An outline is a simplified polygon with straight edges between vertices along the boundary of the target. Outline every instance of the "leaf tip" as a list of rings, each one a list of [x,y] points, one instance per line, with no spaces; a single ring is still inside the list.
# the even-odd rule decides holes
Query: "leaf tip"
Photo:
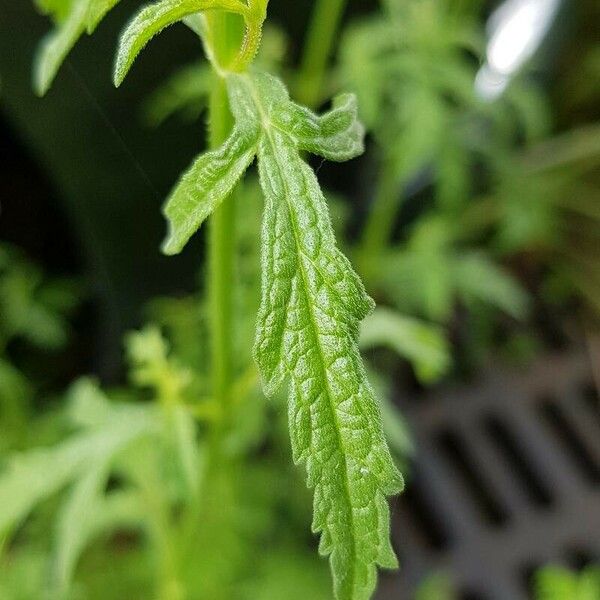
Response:
[[[119,88],[123,82],[127,74],[128,70],[126,66],[123,63],[120,56],[118,56],[114,66],[113,75],[113,84],[115,88]]]
[[[161,245],[161,251],[164,255],[168,256],[172,256],[176,255],[180,253],[182,249],[180,245],[176,241],[170,233],[166,238]]]

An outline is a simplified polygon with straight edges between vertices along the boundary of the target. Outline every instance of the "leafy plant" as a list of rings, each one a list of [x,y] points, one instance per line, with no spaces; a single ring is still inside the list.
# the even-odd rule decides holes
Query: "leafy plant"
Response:
[[[208,252],[204,295],[155,299],[146,309],[151,325],[126,337],[129,385],[106,392],[88,378],[75,383],[57,420],[58,443],[12,456],[0,476],[0,532],[7,538],[1,567],[7,574],[0,595],[18,598],[23,577],[34,595],[44,589],[63,597],[156,597],[164,600],[329,598],[328,584],[305,533],[309,497],[297,492],[291,462],[304,466],[313,496],[313,532],[320,534],[319,551],[329,558],[337,600],[368,600],[375,588],[378,567],[395,567],[396,559],[389,538],[388,497],[402,491],[403,481],[398,468],[413,451],[409,431],[386,396],[387,381],[364,365],[358,349],[387,348],[410,362],[420,383],[433,385],[452,369],[449,335],[460,306],[487,325],[499,311],[514,319],[525,319],[532,302],[507,265],[516,254],[556,246],[560,224],[557,199],[572,180],[537,168],[528,147],[547,126],[545,106],[533,88],[516,80],[495,103],[478,98],[474,83],[485,40],[477,23],[481,3],[425,0],[385,0],[379,12],[344,31],[338,65],[329,65],[345,5],[344,0],[317,0],[297,72],[285,65],[285,35],[265,25],[268,0],[161,0],[142,8],[123,31],[115,64],[114,83],[120,87],[146,43],[169,26],[182,22],[198,36],[208,60],[187,66],[157,90],[143,109],[146,121],[156,126],[176,112],[189,121],[207,111],[209,149],[198,155],[174,187],[163,209],[169,227],[162,252],[177,255],[208,219]],[[322,189],[309,155],[341,163],[363,153],[365,132],[360,117],[373,137],[375,181],[369,188],[370,214],[356,247],[336,215],[339,204]],[[40,45],[34,76],[35,91],[45,94],[69,51],[84,33],[91,34],[119,0],[36,0],[56,26]],[[28,316],[10,313],[6,323],[23,328],[10,335],[52,337],[52,322],[63,326],[63,308],[44,315],[46,304],[27,301]],[[21,399],[28,393],[26,383],[3,365],[0,355],[0,383]],[[452,595],[446,578],[438,577],[424,585],[419,596]],[[342,249],[354,260],[382,307],[377,308]],[[51,539],[32,533],[38,521],[48,527],[55,514]],[[321,114],[313,110],[335,94],[331,107]],[[114,586],[98,580],[97,571],[114,577]],[[256,161],[259,179],[247,173]],[[429,200],[421,206],[415,188]]]
[[[266,393],[272,396],[289,379],[289,423],[294,460],[306,466],[309,486],[315,488],[313,530],[321,533],[320,551],[330,556],[336,598],[368,598],[375,587],[376,566],[393,567],[397,563],[389,541],[389,517],[386,496],[400,492],[403,484],[385,442],[379,409],[358,351],[359,322],[374,308],[351,264],[337,248],[324,197],[314,172],[302,158],[305,151],[336,161],[349,160],[362,152],[363,128],[357,120],[356,98],[347,94],[336,98],[330,111],[321,116],[291,101],[283,83],[277,77],[249,67],[259,46],[267,2],[261,0],[164,0],[142,9],[123,32],[115,67],[115,85],[120,85],[141,50],[152,37],[167,26],[183,19],[201,38],[213,71],[209,115],[212,150],[200,156],[176,185],[164,208],[170,232],[162,248],[166,254],[176,254],[213,211],[210,266],[211,392],[216,403],[216,422],[210,435],[207,475],[214,483],[228,463],[221,447],[234,419],[232,405],[234,363],[231,351],[231,297],[224,288],[233,263],[233,252],[227,234],[233,231],[233,218],[227,207],[237,183],[256,156],[265,203],[262,231],[262,294],[254,350]],[[41,8],[53,16],[59,28],[42,46],[36,78],[38,91],[45,92],[65,54],[85,29],[90,33],[115,2],[76,1],[68,3],[44,3]],[[152,360],[134,371],[136,382],[157,387],[161,399],[178,404],[178,396],[185,387],[187,375],[152,356]],[[136,353],[160,353],[159,338],[149,336],[136,346]],[[82,483],[80,494],[86,497],[97,484],[92,480]]]
[[[24,426],[37,384],[25,365],[19,365],[12,356],[11,347],[20,342],[48,353],[64,347],[70,334],[68,320],[79,301],[79,287],[71,280],[46,278],[38,267],[24,257],[22,253],[12,246],[3,243],[0,247],[0,414],[2,418],[2,445],[15,444],[24,433]]]

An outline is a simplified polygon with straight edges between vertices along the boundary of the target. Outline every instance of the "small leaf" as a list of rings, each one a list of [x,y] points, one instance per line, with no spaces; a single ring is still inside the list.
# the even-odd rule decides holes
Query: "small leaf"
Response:
[[[394,311],[383,308],[378,308],[362,322],[360,344],[362,348],[370,348],[376,346],[385,346],[391,348],[401,356],[411,361],[419,378],[425,382],[434,382],[446,373],[450,365],[450,357],[448,344],[442,330],[438,327],[417,319],[401,315]]]
[[[72,7],[74,0],[36,0],[36,5],[42,13],[49,15],[57,22],[63,21],[69,13]]]
[[[529,306],[529,297],[517,281],[507,272],[498,266],[484,254],[477,252],[471,252],[457,258],[454,268],[457,288],[466,300],[475,299],[501,309],[516,319],[522,319],[527,313]]]
[[[58,516],[56,538],[56,556],[54,564],[54,579],[59,590],[63,593],[69,589],[78,558],[87,543],[89,532],[96,515],[96,505],[105,488],[109,473],[107,461],[102,461],[99,465],[93,464],[89,465],[87,471],[74,485]]]
[[[247,99],[237,98],[234,107],[235,126],[229,137],[221,147],[216,150],[201,155],[183,176],[168,199],[164,209],[164,213],[169,223],[169,233],[163,245],[163,252],[170,255],[178,253],[212,211],[229,195],[240,178],[254,159],[259,135],[259,121],[249,108]]]
[[[43,96],[48,90],[65,58],[85,30],[88,6],[86,0],[74,0],[69,13],[53,33],[48,34],[41,44],[35,61],[34,78],[34,89],[38,95]]]
[[[119,0],[39,0],[38,4],[43,11],[52,16],[56,24],[56,29],[43,40],[37,54],[34,71],[34,88],[37,94],[42,96],[47,92],[59,69],[66,57],[82,34],[86,31],[90,34],[109,11],[117,4]]]
[[[196,425],[195,419],[188,408],[183,406],[175,406],[169,415],[170,420],[168,424],[169,441],[173,444],[175,453],[180,471],[189,493],[193,497],[198,492],[201,457],[197,440]]]
[[[206,63],[190,65],[181,69],[154,92],[144,104],[144,119],[150,126],[157,127],[174,114],[179,113],[184,121],[192,121],[199,116],[207,101],[213,80],[210,68]]]
[[[139,53],[152,38],[165,28],[195,13],[211,10],[222,10],[242,14],[247,11],[247,6],[238,0],[162,0],[162,1],[148,6],[140,11],[123,33],[120,41],[114,73],[114,82],[117,87],[121,84]]]

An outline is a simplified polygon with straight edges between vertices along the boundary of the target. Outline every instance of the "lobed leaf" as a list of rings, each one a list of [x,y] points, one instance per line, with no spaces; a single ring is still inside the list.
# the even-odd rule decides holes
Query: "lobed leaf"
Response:
[[[280,115],[302,113],[290,101],[284,86],[272,76],[257,74],[252,76],[236,75],[229,76],[230,95],[234,106],[236,97],[252,98],[257,119],[262,123],[258,153],[260,178],[266,202],[262,233],[263,265],[262,297],[254,351],[268,394],[274,393],[286,377],[290,379],[289,422],[294,460],[306,466],[309,486],[315,489],[313,531],[321,533],[320,552],[330,555],[336,597],[345,600],[368,599],[376,584],[376,565],[393,568],[397,563],[389,540],[389,513],[386,496],[402,489],[402,479],[394,465],[384,439],[379,409],[365,374],[357,346],[358,324],[374,306],[348,261],[336,247],[326,203],[313,170],[301,159],[301,149],[310,145],[329,153],[327,135],[340,136],[339,143],[348,157],[361,150],[356,140],[355,109],[348,97],[320,120],[306,113],[306,124],[300,116],[287,122]]]
[[[247,11],[247,6],[238,0],[162,0],[141,10],[126,29],[121,38],[114,73],[114,82],[117,87],[121,84],[139,53],[152,38],[165,28],[195,13],[211,10],[222,10],[242,14]]]
[[[175,254],[230,191],[257,152],[260,178],[266,202],[262,231],[262,294],[254,350],[267,395],[275,393],[287,377],[290,381],[289,420],[294,460],[306,466],[309,486],[314,488],[314,531],[321,533],[320,552],[330,555],[336,597],[341,600],[362,600],[369,597],[376,584],[376,566],[392,567],[397,564],[389,539],[389,512],[386,496],[400,491],[403,484],[385,442],[379,408],[368,381],[357,346],[359,323],[375,306],[346,258],[337,248],[325,200],[313,171],[301,158],[304,149],[338,161],[354,157],[362,151],[363,128],[356,120],[356,103],[353,96],[343,95],[335,101],[332,110],[320,117],[291,102],[283,83],[267,74],[228,74],[227,79],[229,100],[236,124],[230,137],[220,149],[202,155],[177,185],[164,210],[171,229],[163,250]]]
[[[364,128],[357,118],[357,103],[355,94],[341,94],[333,100],[333,109],[321,116],[315,114],[306,108],[290,102],[285,103],[276,107],[271,117],[274,125],[285,131],[296,139],[299,148],[333,161],[345,161],[360,155],[364,150],[363,140],[364,136]]]

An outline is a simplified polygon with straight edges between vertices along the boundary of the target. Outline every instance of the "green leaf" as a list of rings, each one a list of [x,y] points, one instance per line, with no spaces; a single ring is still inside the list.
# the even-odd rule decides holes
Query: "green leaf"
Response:
[[[42,96],[47,92],[59,69],[68,54],[85,29],[87,14],[87,4],[85,0],[75,0],[67,17],[60,24],[55,31],[47,35],[41,44],[35,61],[34,78],[34,88],[37,94]]]
[[[55,21],[60,22],[66,18],[69,13],[74,2],[74,0],[36,0],[36,4],[41,12],[52,17]]]
[[[237,123],[229,137],[220,148],[200,156],[183,176],[171,194],[164,208],[164,213],[169,223],[169,233],[163,245],[163,253],[170,255],[178,253],[209,215],[231,192],[236,184],[253,160],[256,152],[259,134],[259,124],[254,118],[249,119],[241,99],[233,113]]]
[[[58,0],[43,0],[38,3],[44,11],[53,17],[57,25],[55,30],[46,36],[40,45],[35,61],[34,76],[34,88],[37,94],[42,96],[47,92],[64,60],[82,34],[86,31],[91,34],[109,10],[115,6],[119,0],[71,0],[70,2]]]
[[[356,141],[357,126],[352,124],[356,109],[348,98],[337,102],[331,116],[319,120],[293,106],[282,83],[269,75],[231,75],[228,80],[232,107],[241,99],[252,98],[256,120],[262,124],[258,154],[260,179],[266,201],[262,238],[263,289],[254,353],[262,374],[266,393],[273,394],[289,376],[289,421],[294,461],[306,465],[309,486],[315,488],[313,531],[321,532],[320,553],[330,555],[336,598],[352,600],[368,599],[376,584],[376,566],[393,567],[397,564],[389,539],[389,512],[386,497],[402,489],[402,480],[393,463],[383,436],[379,409],[365,374],[357,346],[358,324],[374,307],[348,260],[337,249],[325,201],[314,172],[301,158],[301,149],[307,145],[326,156],[336,154],[322,129],[329,119],[338,125],[324,128],[328,134],[339,135],[338,142],[346,159],[361,151],[362,145]],[[334,113],[345,104],[347,114]]]
[[[110,10],[116,6],[120,0],[90,0],[88,8],[87,16],[86,29],[88,34],[92,34],[98,25]]]
[[[245,584],[243,597],[255,600],[280,600],[284,598],[288,600],[329,600],[331,596],[327,571],[322,565],[317,564],[317,559],[312,555],[293,547],[276,547],[273,551],[262,556],[257,571],[249,581]]]
[[[529,298],[517,281],[482,253],[474,251],[458,257],[454,266],[455,277],[458,290],[465,300],[476,299],[501,309],[516,319],[523,319],[529,307]]]
[[[336,597],[342,600],[362,600],[369,597],[376,584],[376,566],[395,567],[396,561],[389,539],[389,512],[386,496],[401,491],[403,484],[384,439],[379,408],[366,376],[357,345],[359,323],[375,306],[346,258],[337,248],[325,200],[313,171],[300,157],[303,149],[334,160],[347,160],[362,152],[363,127],[356,120],[356,100],[348,94],[335,99],[332,110],[320,117],[291,102],[282,82],[264,73],[227,75],[229,100],[235,123],[232,134],[221,148],[201,156],[176,187],[164,210],[171,230],[163,248],[168,254],[177,252],[230,190],[258,152],[260,181],[266,199],[262,235],[262,300],[254,349],[266,393],[272,396],[288,377],[290,381],[289,422],[295,462],[306,465],[309,486],[315,489],[313,530],[321,533],[320,551],[330,556]]]
[[[535,574],[535,582],[536,600],[594,600],[600,597],[600,568],[593,566],[587,567],[579,575],[563,567],[548,566],[541,569]]]
[[[447,372],[451,362],[448,344],[441,328],[413,318],[401,315],[394,311],[383,308],[377,308],[374,313],[368,316],[362,324],[360,342],[361,348],[368,348],[378,346],[385,346],[391,348],[401,356],[411,361],[419,378],[425,382],[433,382],[441,377]]]
[[[179,113],[184,121],[192,121],[198,117],[206,105],[213,79],[209,66],[205,63],[188,65],[181,69],[155,91],[144,104],[143,110],[144,114],[144,120],[151,126],[155,127],[161,124],[173,114]]]
[[[117,87],[121,84],[139,53],[152,38],[165,28],[195,13],[211,10],[222,10],[242,14],[247,11],[247,6],[238,0],[162,0],[141,10],[126,29],[121,38],[114,73],[114,82]]]
[[[24,417],[29,403],[34,394],[33,389],[27,377],[12,364],[0,356],[0,414],[3,426],[16,426],[15,419],[19,420]]]
[[[333,161],[345,161],[360,155],[364,150],[363,142],[364,134],[364,128],[357,118],[357,107],[356,96],[352,94],[341,94],[334,100],[332,110],[322,116],[318,116],[308,109],[291,102],[280,104],[274,107],[271,117],[273,124],[294,137],[299,148]]]
[[[56,538],[56,555],[54,563],[53,575],[55,584],[62,593],[69,589],[78,558],[86,544],[89,532],[95,519],[96,505],[108,481],[109,471],[107,461],[101,461],[100,464],[89,465],[88,470],[74,485],[58,516]]]
[[[445,573],[441,572],[430,575],[421,583],[416,591],[415,600],[455,600],[456,598],[451,578]]]
[[[402,473],[406,469],[408,457],[414,456],[415,450],[413,439],[407,422],[403,415],[394,404],[391,398],[391,394],[389,382],[383,375],[371,368],[367,368],[367,374],[375,392],[376,396],[379,401],[382,419],[383,428],[386,439],[395,459],[399,469]]]
[[[32,450],[12,458],[5,469],[0,474],[0,534],[4,533],[26,516],[36,504],[46,499],[69,483],[85,470],[90,463],[115,454],[137,438],[156,429],[156,422],[152,413],[140,407],[126,407],[113,411],[110,417],[100,426],[74,436],[55,447]]]

